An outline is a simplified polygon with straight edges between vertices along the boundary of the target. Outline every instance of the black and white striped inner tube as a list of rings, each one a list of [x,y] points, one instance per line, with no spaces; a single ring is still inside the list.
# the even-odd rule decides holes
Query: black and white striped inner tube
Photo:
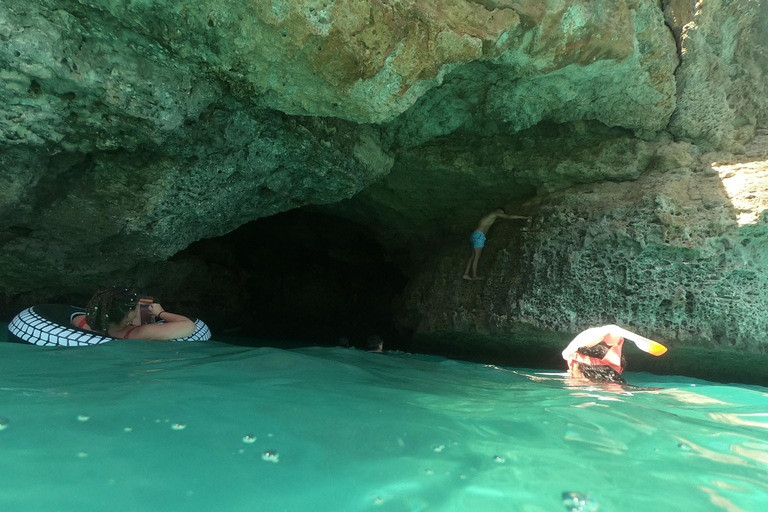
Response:
[[[85,346],[101,344],[116,339],[73,326],[70,321],[75,316],[85,314],[84,309],[73,306],[57,304],[47,304],[29,307],[14,317],[8,326],[11,335],[21,342],[45,346]],[[195,319],[196,329],[190,336],[169,341],[202,341],[210,339],[211,333],[208,327],[203,321]]]

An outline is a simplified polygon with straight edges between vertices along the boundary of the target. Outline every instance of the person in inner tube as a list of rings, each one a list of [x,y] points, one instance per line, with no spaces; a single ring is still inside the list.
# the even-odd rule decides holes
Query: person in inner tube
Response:
[[[98,292],[92,296],[86,308],[86,315],[75,315],[70,322],[77,327],[119,339],[167,340],[187,337],[197,329],[195,323],[187,317],[165,311],[159,303],[144,301],[146,317],[142,323],[142,308],[141,299],[137,294],[125,289],[111,289]]]
[[[622,355],[622,349],[625,338],[633,341],[638,348],[655,356],[661,356],[668,349],[659,343],[636,334],[615,325],[606,325],[600,327],[590,328],[577,335],[562,353],[563,358],[567,361],[570,375],[575,378],[584,378],[595,381],[627,384],[621,375],[626,365],[626,361]]]

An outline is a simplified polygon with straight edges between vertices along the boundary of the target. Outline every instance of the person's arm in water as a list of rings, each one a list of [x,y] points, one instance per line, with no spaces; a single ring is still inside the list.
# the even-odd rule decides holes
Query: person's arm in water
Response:
[[[154,303],[149,306],[151,314],[158,320],[162,320],[163,323],[141,325],[131,330],[127,337],[129,339],[160,340],[161,341],[187,337],[195,331],[196,327],[195,323],[187,317],[165,311],[160,304]]]

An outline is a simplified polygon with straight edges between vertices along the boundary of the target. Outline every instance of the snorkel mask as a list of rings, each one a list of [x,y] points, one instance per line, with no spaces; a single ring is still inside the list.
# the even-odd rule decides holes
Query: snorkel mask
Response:
[[[568,370],[573,373],[575,363],[580,363],[595,366],[609,366],[618,373],[622,374],[621,358],[624,339],[629,339],[641,350],[655,356],[662,356],[668,349],[659,343],[626,330],[614,325],[607,325],[588,329],[577,335],[562,353],[563,358],[568,362]],[[578,348],[594,346],[603,342],[611,348],[601,359],[577,353]]]

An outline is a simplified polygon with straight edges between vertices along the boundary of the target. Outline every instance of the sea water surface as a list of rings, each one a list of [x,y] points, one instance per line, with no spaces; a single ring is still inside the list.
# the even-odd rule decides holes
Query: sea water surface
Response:
[[[730,386],[683,378],[629,372],[626,379],[642,389],[570,383],[560,372],[505,368],[402,353],[373,354],[352,349],[318,347],[287,350],[236,346],[217,342],[177,343],[117,341],[100,346],[65,349],[0,342],[0,510],[9,512],[300,511],[514,511],[535,512],[592,511],[639,512],[696,511],[759,512],[768,510],[768,389],[754,386]]]

